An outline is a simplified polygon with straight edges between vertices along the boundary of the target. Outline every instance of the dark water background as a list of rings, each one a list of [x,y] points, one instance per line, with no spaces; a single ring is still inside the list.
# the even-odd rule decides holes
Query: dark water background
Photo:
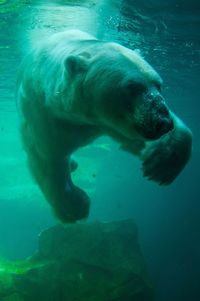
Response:
[[[76,182],[89,192],[92,199],[92,206],[89,220],[110,220],[131,217],[137,222],[140,236],[140,241],[157,293],[157,301],[200,301],[200,146],[200,1],[173,0],[149,0],[61,1],[34,1],[0,0],[0,257],[5,257],[10,259],[23,258],[33,253],[37,245],[37,236],[40,231],[56,222],[38,189],[32,180],[27,170],[24,153],[21,146],[17,126],[17,116],[14,100],[14,91],[16,74],[21,59],[32,45],[39,43],[44,36],[69,27],[77,28],[88,31],[103,39],[115,41],[132,48],[140,48],[146,59],[151,63],[164,79],[164,94],[172,110],[186,122],[193,132],[194,138],[193,154],[189,164],[173,184],[167,187],[161,187],[142,178],[139,161],[131,156],[118,150],[118,146],[107,138],[103,138],[76,154],[80,167],[75,177]]]

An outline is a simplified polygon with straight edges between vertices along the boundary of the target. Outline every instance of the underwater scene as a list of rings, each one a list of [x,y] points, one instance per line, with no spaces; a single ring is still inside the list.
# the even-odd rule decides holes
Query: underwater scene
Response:
[[[0,0],[0,207],[0,301],[185,301],[200,301],[200,296],[200,88],[200,1],[194,0]]]

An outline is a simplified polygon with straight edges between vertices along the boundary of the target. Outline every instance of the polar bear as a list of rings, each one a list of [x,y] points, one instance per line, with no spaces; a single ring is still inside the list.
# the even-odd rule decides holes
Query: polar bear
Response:
[[[17,102],[20,115],[20,129],[24,147],[27,153],[29,166],[35,179],[47,200],[53,208],[57,217],[64,223],[73,222],[86,218],[89,212],[90,200],[86,193],[72,182],[71,173],[78,165],[70,158],[72,153],[79,148],[88,144],[101,135],[108,135],[120,143],[121,148],[139,157],[142,162],[144,176],[163,185],[171,183],[181,171],[190,157],[192,142],[192,134],[188,128],[168,107],[161,93],[162,79],[158,74],[138,53],[113,42],[103,42],[88,34],[77,30],[71,30],[55,34],[30,53],[23,62],[19,75],[17,87]]]

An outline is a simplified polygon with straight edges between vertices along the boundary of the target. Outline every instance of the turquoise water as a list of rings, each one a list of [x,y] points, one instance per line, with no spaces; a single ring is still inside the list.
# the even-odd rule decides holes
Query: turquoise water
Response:
[[[130,155],[119,150],[118,145],[106,137],[98,140],[91,146],[79,151],[75,156],[80,166],[74,176],[75,182],[87,191],[92,199],[92,203],[89,221],[118,219],[130,217],[136,221],[139,230],[140,240],[152,278],[157,289],[157,301],[173,300],[178,301],[191,300],[195,301],[200,299],[199,288],[200,270],[200,243],[199,234],[200,226],[199,181],[200,177],[199,164],[200,152],[199,89],[200,67],[200,4],[196,1],[138,1],[38,1],[0,0],[0,134],[0,256],[10,259],[23,258],[33,253],[37,245],[37,237],[42,229],[57,223],[37,186],[32,179],[27,168],[25,154],[22,148],[18,131],[18,119],[14,97],[16,75],[20,61],[32,46],[39,43],[45,37],[57,31],[72,27],[91,32],[102,39],[115,41],[131,48],[139,48],[146,59],[151,63],[164,79],[164,94],[169,106],[191,127],[194,137],[193,155],[188,165],[172,185],[163,188],[143,178],[138,160]]]

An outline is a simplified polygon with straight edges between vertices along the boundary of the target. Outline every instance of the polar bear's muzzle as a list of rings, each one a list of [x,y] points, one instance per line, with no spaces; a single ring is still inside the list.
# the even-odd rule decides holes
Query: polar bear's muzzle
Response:
[[[154,94],[155,93],[150,93],[145,95],[142,101],[138,105],[135,110],[134,115],[135,123],[135,127],[138,133],[142,136],[147,139],[157,139],[168,132],[173,129],[173,122],[169,109],[166,104],[162,96],[158,93]]]

